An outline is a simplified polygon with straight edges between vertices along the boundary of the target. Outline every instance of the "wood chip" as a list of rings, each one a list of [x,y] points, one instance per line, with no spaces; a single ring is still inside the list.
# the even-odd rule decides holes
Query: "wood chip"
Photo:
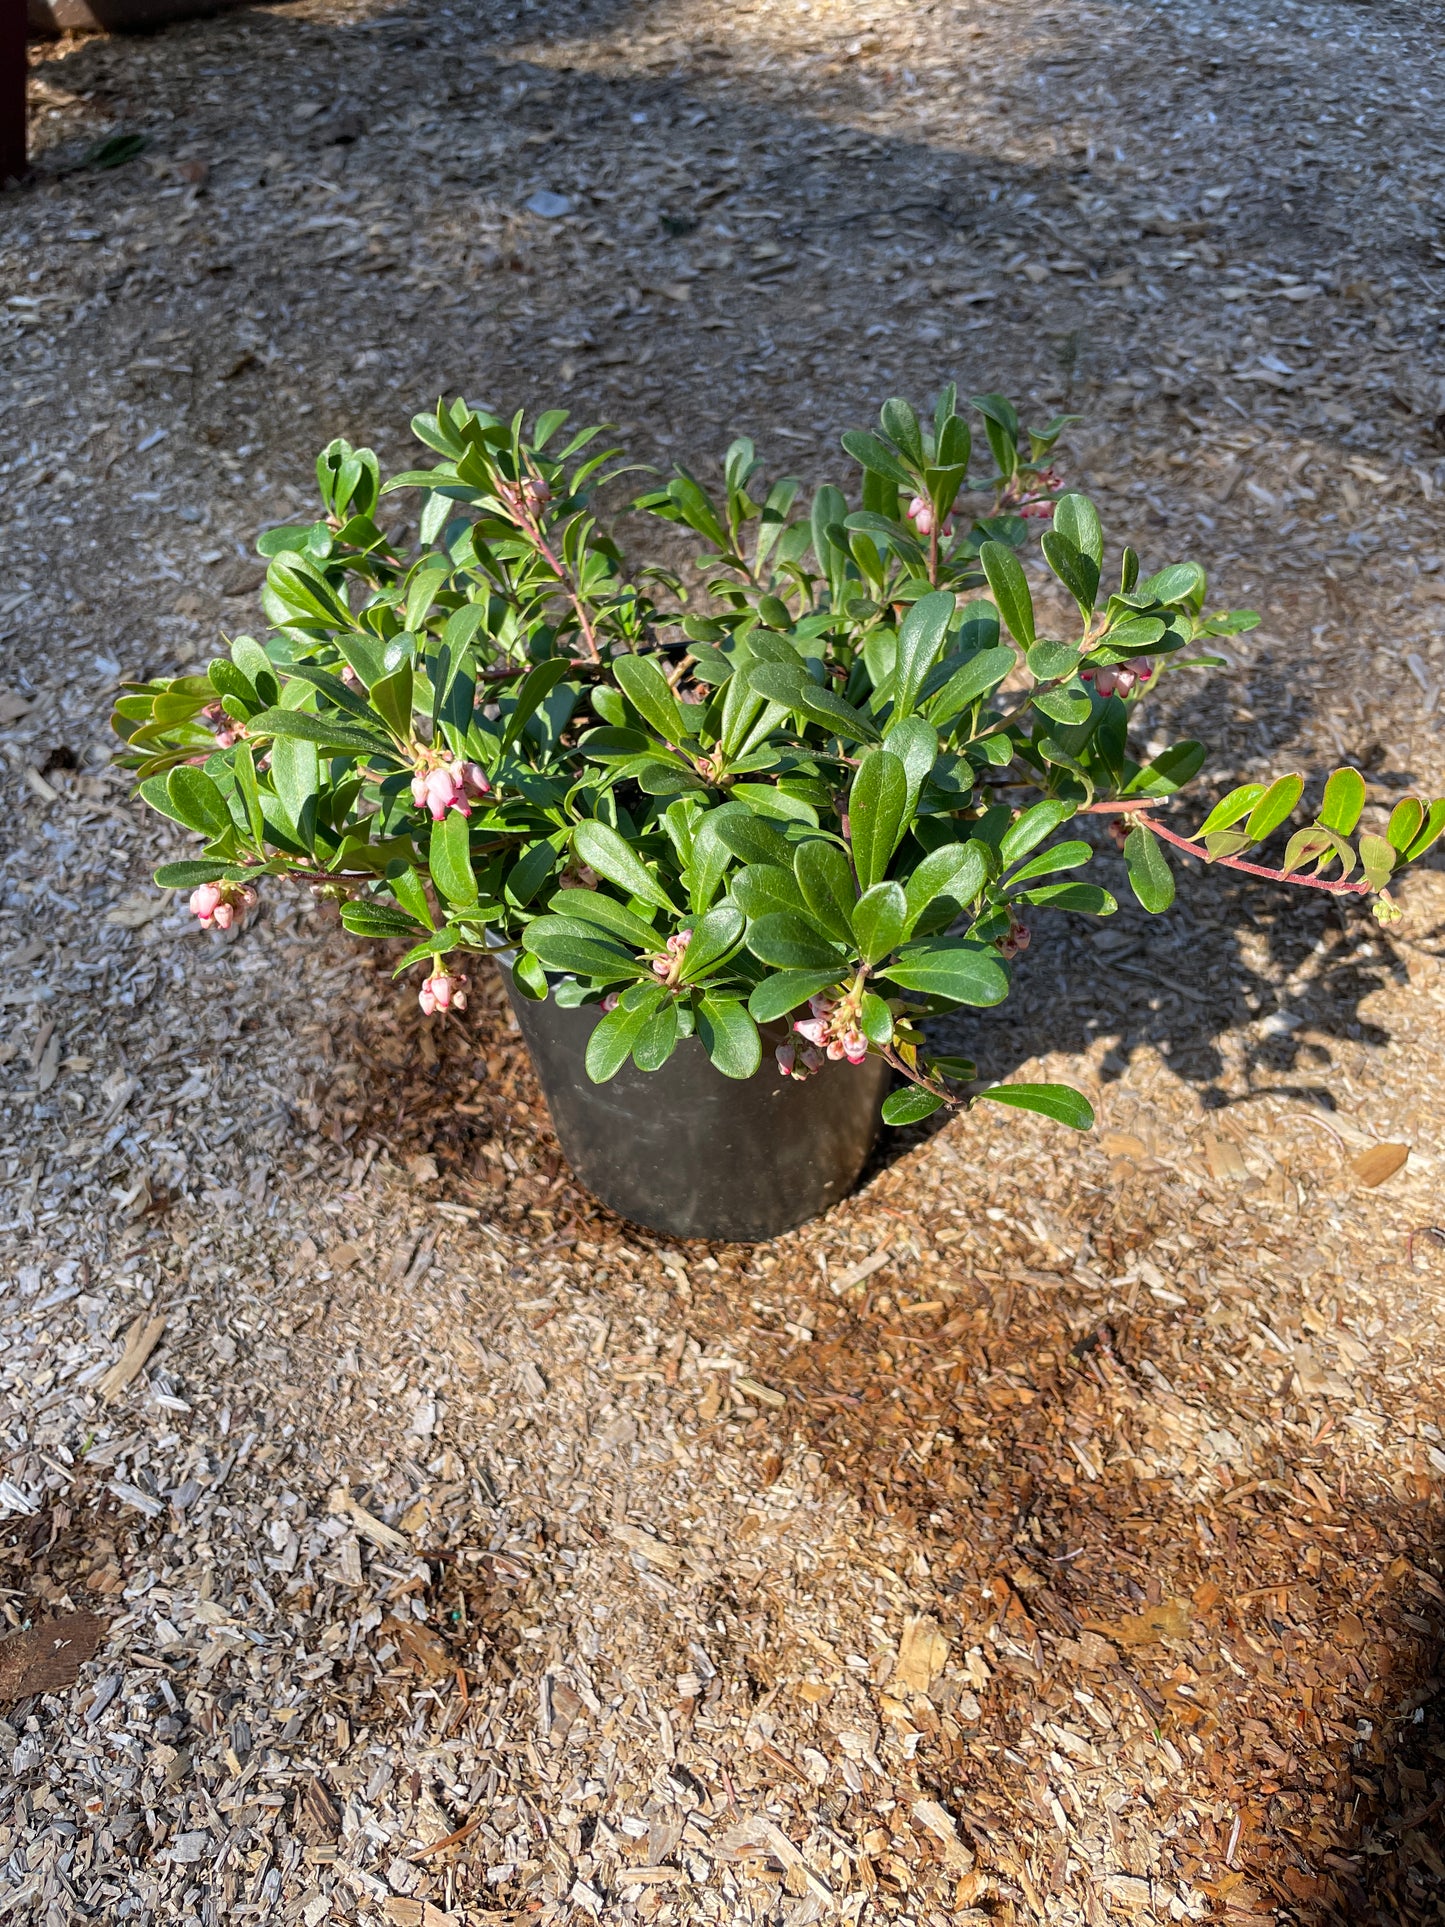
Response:
[[[150,1317],[143,1313],[128,1328],[122,1355],[101,1378],[97,1389],[104,1403],[111,1403],[135,1379],[158,1344],[166,1326],[165,1315]]]
[[[783,1408],[787,1402],[785,1394],[781,1393],[750,1376],[740,1376],[733,1379],[733,1389],[744,1396],[772,1408]]]
[[[1358,1154],[1350,1160],[1351,1167],[1362,1184],[1369,1188],[1379,1187],[1405,1165],[1410,1155],[1410,1145],[1394,1142],[1381,1142]]]
[[[345,1489],[337,1488],[331,1493],[330,1510],[351,1519],[358,1533],[369,1540],[380,1549],[388,1551],[406,1551],[410,1549],[410,1541],[402,1534],[386,1524],[365,1509]]]
[[[920,1799],[912,1803],[911,1810],[913,1817],[943,1844],[945,1861],[951,1870],[961,1875],[971,1873],[975,1863],[975,1857],[971,1850],[959,1840],[955,1823],[951,1815],[936,1800]]]
[[[893,1690],[926,1695],[935,1679],[942,1673],[948,1662],[949,1646],[936,1621],[927,1615],[914,1615],[905,1620],[900,1640],[897,1662],[889,1683]]]
[[[1167,1638],[1183,1639],[1188,1637],[1191,1622],[1188,1602],[1180,1600],[1166,1600],[1155,1606],[1146,1607],[1140,1614],[1129,1616],[1111,1624],[1100,1620],[1089,1619],[1084,1622],[1088,1629],[1120,1645],[1128,1647],[1156,1643]]]
[[[682,1556],[679,1551],[645,1530],[623,1523],[615,1523],[612,1528],[613,1537],[631,1550],[640,1554],[661,1571],[672,1573],[681,1570]]]

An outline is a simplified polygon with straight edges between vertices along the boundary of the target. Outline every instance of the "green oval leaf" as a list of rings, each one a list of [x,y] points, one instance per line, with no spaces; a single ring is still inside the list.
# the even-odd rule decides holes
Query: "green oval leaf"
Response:
[[[882,975],[905,988],[970,1006],[985,1007],[1004,1001],[1009,989],[1008,972],[994,949],[962,938],[936,938],[908,944]]]
[[[903,887],[897,882],[877,883],[866,891],[854,907],[852,917],[853,934],[864,960],[872,965],[880,962],[896,948],[903,938],[907,913],[907,903]]]
[[[154,881],[160,888],[171,890],[187,890],[220,879],[228,867],[222,862],[197,859],[180,861],[160,867],[154,873]]]
[[[1069,1086],[1058,1084],[1020,1084],[995,1085],[977,1094],[981,1098],[1037,1113],[1076,1130],[1088,1130],[1095,1121],[1093,1109],[1083,1094]]]
[[[676,906],[623,837],[608,825],[589,819],[577,824],[572,835],[573,847],[580,861],[633,896],[675,912]]]
[[[900,1127],[921,1121],[942,1108],[944,1100],[916,1086],[910,1085],[891,1093],[885,1101],[882,1110],[883,1122],[891,1126]]]
[[[765,1023],[777,1020],[837,983],[841,971],[835,966],[825,970],[786,970],[765,977],[750,993],[747,1008],[757,1023]]]
[[[761,1062],[762,1046],[756,1023],[738,999],[707,996],[702,999],[697,1009],[697,1031],[713,1065],[723,1075],[740,1081],[757,1073]]]
[[[1159,914],[1168,909],[1174,900],[1175,880],[1155,834],[1144,826],[1136,823],[1128,831],[1124,852],[1130,884],[1137,899],[1143,908],[1152,914]]]
[[[693,928],[679,975],[680,982],[694,983],[704,976],[734,951],[742,940],[746,926],[744,916],[734,904],[725,902],[712,908]]]
[[[1326,827],[1343,836],[1351,835],[1358,823],[1366,801],[1366,782],[1360,772],[1351,767],[1343,767],[1333,771],[1327,781],[1319,813],[1319,821]]]
[[[853,905],[857,894],[851,867],[845,852],[836,845],[821,839],[811,839],[797,845],[793,858],[794,872],[807,907],[829,936],[846,944],[851,941]]]
[[[1234,788],[1211,811],[1195,834],[1199,839],[1213,832],[1228,829],[1251,812],[1265,792],[1265,785],[1257,783],[1251,783]]]
[[[1035,640],[1035,622],[1032,600],[1025,574],[1015,555],[999,542],[990,540],[983,543],[980,550],[980,558],[990,590],[1004,622],[1015,639],[1026,648],[1031,648]]]
[[[845,966],[846,959],[839,947],[831,943],[804,918],[784,913],[771,913],[749,924],[747,935],[747,947],[762,963],[788,970],[832,970],[836,976]]]
[[[849,837],[859,884],[865,890],[881,879],[906,827],[908,796],[907,774],[902,760],[887,750],[877,750],[865,758],[854,778],[849,799]]]
[[[1279,778],[1270,785],[1251,812],[1244,827],[1252,842],[1262,842],[1291,815],[1303,794],[1304,780],[1300,774],[1289,774]]]
[[[220,837],[233,828],[233,819],[219,787],[206,772],[188,765],[181,765],[171,770],[166,780],[166,792],[172,808],[169,813],[186,826],[209,838]]]

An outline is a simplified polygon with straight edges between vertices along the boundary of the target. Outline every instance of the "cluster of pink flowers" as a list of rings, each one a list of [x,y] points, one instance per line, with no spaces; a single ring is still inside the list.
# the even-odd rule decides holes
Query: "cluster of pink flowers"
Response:
[[[197,918],[202,928],[229,930],[238,916],[243,916],[259,901],[257,889],[248,884],[214,883],[199,885],[190,895],[188,907]]]
[[[1107,698],[1117,693],[1121,697],[1127,697],[1136,685],[1141,687],[1151,681],[1156,666],[1149,657],[1137,657],[1126,662],[1108,666],[1085,665],[1079,672],[1082,680],[1092,681],[1099,695]]]
[[[826,1060],[822,1052],[811,1046],[806,1046],[800,1051],[791,1040],[775,1047],[775,1057],[780,1073],[797,1081],[802,1081],[824,1067]]]
[[[207,705],[201,712],[201,719],[216,732],[216,749],[229,749],[239,740],[241,733],[239,725],[228,714],[219,700]]]
[[[923,537],[932,536],[937,525],[934,506],[930,497],[917,493],[912,498],[906,511],[907,518],[913,522],[916,533]],[[957,506],[956,502],[940,530],[944,539],[951,539],[954,533],[954,525],[951,517]]]
[[[419,991],[419,1004],[428,1017],[437,1011],[464,1010],[467,1005],[467,978],[460,974],[450,974],[438,965]]]
[[[665,952],[654,956],[651,961],[651,967],[655,975],[668,987],[675,987],[678,982],[686,951],[691,939],[692,931],[681,931],[667,938]]]
[[[823,1051],[827,1058],[834,1061],[845,1059],[854,1064],[861,1063],[868,1053],[868,1042],[860,1027],[858,1005],[850,999],[832,999],[826,996],[814,996],[809,1001],[810,1017],[794,1021],[794,1031],[809,1044]]]
[[[490,783],[480,765],[473,763],[458,764],[446,761],[435,764],[421,763],[416,769],[411,782],[412,795],[417,806],[428,810],[434,821],[441,821],[452,808],[466,818],[471,812],[471,802],[490,793]]]

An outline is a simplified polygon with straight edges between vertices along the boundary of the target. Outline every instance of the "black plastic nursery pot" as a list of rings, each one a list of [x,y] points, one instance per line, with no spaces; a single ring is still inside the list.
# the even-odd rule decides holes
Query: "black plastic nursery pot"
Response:
[[[870,1056],[862,1064],[832,1063],[804,1082],[781,1076],[769,1050],[752,1079],[728,1079],[715,1070],[697,1038],[684,1040],[661,1070],[644,1074],[629,1063],[605,1085],[591,1082],[585,1068],[585,1049],[601,1014],[597,1005],[570,1008],[526,998],[503,968],[512,1007],[533,1059],[560,1147],[577,1177],[602,1202],[626,1219],[679,1238],[754,1241],[770,1239],[822,1213],[846,1195],[856,1181],[878,1134],[891,1071],[883,1060]]]

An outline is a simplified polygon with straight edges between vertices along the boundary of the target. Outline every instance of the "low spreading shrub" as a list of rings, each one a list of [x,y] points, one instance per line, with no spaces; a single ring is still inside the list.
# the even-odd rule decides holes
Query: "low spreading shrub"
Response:
[[[768,477],[751,441],[732,443],[717,496],[682,471],[631,505],[702,540],[703,606],[670,567],[629,563],[595,502],[626,468],[595,427],[568,437],[563,411],[504,421],[457,400],[413,424],[436,464],[382,480],[375,454],[336,440],[318,458],[321,519],[264,534],[266,643],[241,635],[201,674],[127,685],[114,717],[144,800],[205,840],[201,855],[160,869],[158,884],[186,891],[200,923],[226,928],[250,910],[262,878],[298,878],[337,899],[348,932],[406,946],[397,973],[420,969],[427,1013],[464,1008],[470,956],[513,956],[522,995],[602,1005],[586,1064],[600,1082],[629,1062],[654,1071],[691,1035],[726,1077],[752,1076],[771,1042],[780,1073],[804,1078],[827,1060],[883,1055],[905,1080],[884,1111],[897,1124],[979,1095],[1085,1126],[1090,1107],[1065,1085],[977,1086],[973,1064],[929,1051],[926,1018],[1001,1001],[1037,918],[1055,910],[1109,916],[1116,899],[1080,875],[1094,854],[1077,821],[1098,814],[1114,820],[1132,890],[1148,912],[1167,910],[1176,888],[1167,851],[1373,902],[1382,922],[1398,915],[1386,886],[1445,830],[1445,800],[1401,799],[1380,832],[1359,833],[1367,787],[1355,769],[1334,770],[1309,821],[1292,828],[1276,868],[1243,857],[1296,819],[1307,785],[1298,772],[1234,789],[1187,835],[1160,813],[1206,762],[1194,740],[1143,755],[1131,744],[1131,713],[1169,677],[1219,666],[1216,641],[1255,626],[1252,612],[1207,613],[1205,571],[1184,561],[1147,573],[1128,546],[1106,567],[1104,532],[1088,498],[1062,491],[1050,464],[1065,419],[1026,432],[1002,395],[975,397],[986,461],[950,388],[927,419],[890,400],[876,432],[842,437],[858,471],[854,493]],[[1020,550],[1033,523],[1047,564],[1078,610],[1067,635],[1041,635]],[[419,543],[406,553],[377,517],[389,492],[420,493]]]

